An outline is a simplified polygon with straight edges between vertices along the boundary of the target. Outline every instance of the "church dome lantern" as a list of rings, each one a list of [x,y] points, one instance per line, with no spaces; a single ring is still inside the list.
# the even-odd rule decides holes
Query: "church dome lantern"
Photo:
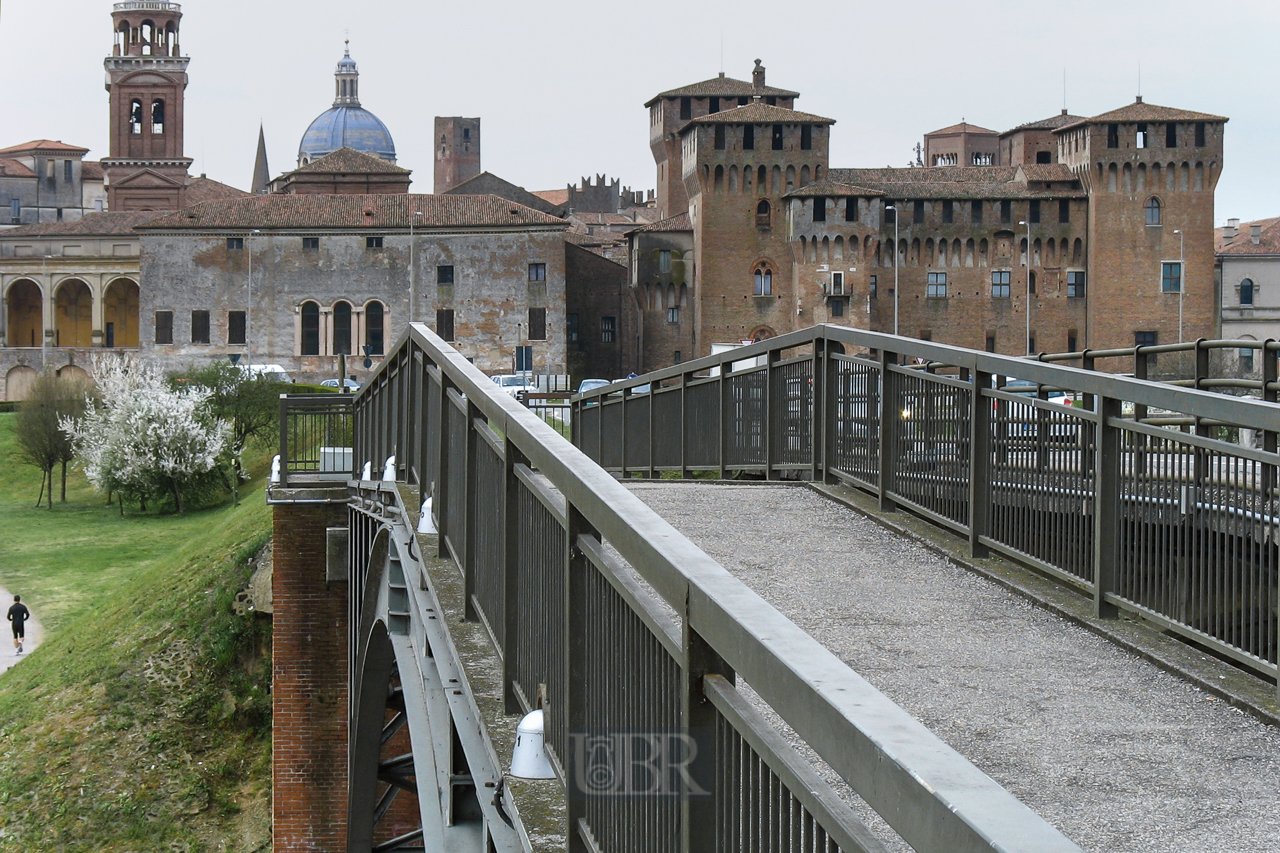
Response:
[[[396,160],[394,143],[388,130],[381,120],[361,106],[358,89],[359,77],[357,63],[350,57],[349,43],[335,69],[335,99],[332,106],[313,121],[304,134],[299,148],[298,165],[302,166],[344,147],[370,154],[392,162]]]

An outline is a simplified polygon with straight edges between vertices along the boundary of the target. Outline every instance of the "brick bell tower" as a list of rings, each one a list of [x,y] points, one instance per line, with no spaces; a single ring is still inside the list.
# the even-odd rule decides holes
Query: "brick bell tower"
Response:
[[[110,95],[110,132],[109,157],[102,160],[107,186],[110,211],[176,210],[184,206],[190,159],[183,156],[184,91],[187,84],[188,57],[182,57],[179,44],[180,5],[162,0],[128,0],[114,4],[112,15],[115,42],[112,54],[105,59],[106,88]]]

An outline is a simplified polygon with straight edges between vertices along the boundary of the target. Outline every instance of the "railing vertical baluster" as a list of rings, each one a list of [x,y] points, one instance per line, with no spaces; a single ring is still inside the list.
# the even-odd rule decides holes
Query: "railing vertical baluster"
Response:
[[[465,460],[464,489],[466,497],[462,503],[465,521],[463,566],[464,580],[464,618],[472,622],[479,618],[475,607],[478,540],[478,507],[474,494],[479,484],[478,453],[481,440],[475,428],[475,420],[482,417],[483,413],[469,397],[467,404],[465,427]]]
[[[779,435],[782,416],[781,410],[786,404],[785,395],[777,395],[773,393],[775,363],[780,360],[781,350],[770,349],[767,354],[762,400],[761,423],[764,452],[765,479],[772,480],[779,478],[775,467],[774,441]],[[781,400],[774,399],[780,396]]]
[[[279,442],[279,456],[281,475],[281,487],[287,487],[289,475],[288,432],[289,422],[287,397],[284,393],[279,398],[279,414],[281,427]]]
[[[731,420],[728,415],[726,390],[727,384],[727,373],[731,367],[731,363],[727,360],[720,363],[717,376],[718,380],[717,385],[719,414],[717,434],[717,451],[718,479],[723,481],[726,477],[725,455],[726,451],[726,435]]]
[[[518,571],[520,554],[526,543],[521,542],[519,510],[521,484],[515,473],[516,465],[528,464],[528,458],[522,454],[507,434],[504,439],[503,458],[504,496],[504,541],[502,571],[504,636],[505,644],[502,650],[503,670],[503,691],[504,709],[507,714],[517,714],[523,711],[516,691],[517,673],[517,659],[519,652],[519,626],[518,621],[520,604]]]
[[[810,432],[810,446],[811,466],[810,479],[816,482],[824,482],[828,456],[828,451],[826,438],[827,432],[826,376],[828,363],[826,341],[825,337],[817,337],[814,341],[814,350],[811,383],[811,408],[809,419],[812,425]],[[803,411],[800,417],[803,421],[804,415]]]
[[[1262,346],[1262,400],[1273,403],[1280,401],[1280,364],[1278,360],[1277,342],[1273,339],[1267,339]],[[1263,501],[1269,501],[1272,491],[1276,486],[1276,467],[1269,464],[1263,464],[1261,474],[1261,492]],[[1260,430],[1258,446],[1271,455],[1277,452],[1277,433],[1270,430]]]
[[[687,464],[687,454],[686,449],[690,439],[687,400],[688,385],[692,377],[691,373],[683,373],[680,378],[680,433],[681,437],[680,446],[680,479],[688,479],[689,475]]]
[[[681,720],[684,735],[692,735],[695,731],[706,740],[698,746],[708,746],[716,726],[717,711],[705,695],[704,678],[709,675],[720,675],[731,685],[736,681],[733,670],[692,627],[687,595],[683,617],[681,681]],[[717,839],[715,796],[695,795],[686,786],[681,792],[681,852],[686,853],[727,849],[723,839]],[[712,768],[704,778],[714,778],[719,768]],[[713,748],[710,752],[714,759],[716,754]]]
[[[431,382],[428,357],[425,351],[419,350],[421,357],[417,379],[417,393],[419,404],[420,419],[418,425],[418,459],[420,487],[419,499],[424,504],[433,495],[434,481],[431,476],[429,456],[429,436],[431,431],[430,418],[429,395],[431,388]]]
[[[976,370],[971,374],[971,416],[969,450],[969,535],[971,556],[982,559],[989,555],[989,548],[979,540],[988,534],[990,526],[992,486],[991,453],[991,436],[992,406],[983,395],[983,390],[991,387],[993,380],[992,374]]]
[[[437,515],[438,537],[438,557],[448,558],[448,548],[446,540],[452,521],[448,509],[449,497],[448,493],[449,449],[449,421],[448,412],[451,405],[448,396],[449,383],[443,368],[440,372],[440,382],[436,394],[438,418],[438,434],[437,487],[433,503]]]
[[[880,436],[878,470],[879,511],[888,512],[896,510],[897,506],[889,494],[893,487],[897,455],[899,413],[901,408],[899,376],[890,369],[897,361],[897,354],[882,349],[879,354],[880,382],[879,408]]]
[[[566,696],[550,697],[551,713],[564,713],[567,753],[562,758],[566,780],[566,807],[568,834],[567,850],[571,853],[589,853],[589,848],[579,831],[579,821],[586,817],[585,780],[579,780],[575,771],[581,764],[573,759],[573,733],[584,731],[587,726],[585,690],[600,687],[589,683],[587,653],[589,614],[587,572],[595,571],[579,546],[578,538],[583,535],[599,536],[574,505],[566,504],[567,528],[565,560],[566,581],[565,585],[566,607],[562,638],[566,664]]]
[[[1094,467],[1093,548],[1095,613],[1099,618],[1114,618],[1117,614],[1117,606],[1106,600],[1106,595],[1115,591],[1118,565],[1118,530],[1121,523],[1121,479],[1123,475],[1123,458],[1121,450],[1122,430],[1111,422],[1121,415],[1121,401],[1111,397],[1099,397],[1097,436]]]
[[[653,479],[655,475],[654,419],[655,414],[656,395],[658,388],[657,383],[650,383],[649,391],[647,397],[648,407],[647,430],[648,464],[647,478]]]

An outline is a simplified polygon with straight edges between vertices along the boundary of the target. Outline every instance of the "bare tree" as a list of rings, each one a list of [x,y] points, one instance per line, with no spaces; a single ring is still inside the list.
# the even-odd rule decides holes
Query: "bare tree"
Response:
[[[53,471],[61,463],[61,501],[66,502],[66,469],[74,454],[71,441],[58,424],[61,418],[77,418],[83,414],[90,387],[84,380],[59,377],[52,369],[46,369],[33,382],[26,400],[20,405],[15,422],[15,437],[23,459],[42,471],[41,489],[36,506],[40,505],[47,493],[47,505],[52,509]]]

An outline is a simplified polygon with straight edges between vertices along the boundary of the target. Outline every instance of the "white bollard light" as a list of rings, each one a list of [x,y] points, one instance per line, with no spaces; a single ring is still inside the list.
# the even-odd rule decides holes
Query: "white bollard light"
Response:
[[[432,507],[433,499],[429,497],[422,506],[420,520],[416,531],[421,534],[436,534],[438,531],[432,517]]]
[[[396,476],[395,462],[396,458],[394,455],[387,458],[385,465],[382,479],[385,481],[395,482]]]
[[[281,457],[277,453],[273,459],[271,468],[270,481],[273,483],[277,483],[281,482]]]
[[[368,481],[372,479],[372,469],[370,461],[366,461],[363,466],[360,479],[363,481]]]
[[[536,710],[523,717],[517,728],[517,739],[514,747],[510,773],[514,777],[529,779],[554,779],[554,773],[546,756],[544,748],[544,711]]]

